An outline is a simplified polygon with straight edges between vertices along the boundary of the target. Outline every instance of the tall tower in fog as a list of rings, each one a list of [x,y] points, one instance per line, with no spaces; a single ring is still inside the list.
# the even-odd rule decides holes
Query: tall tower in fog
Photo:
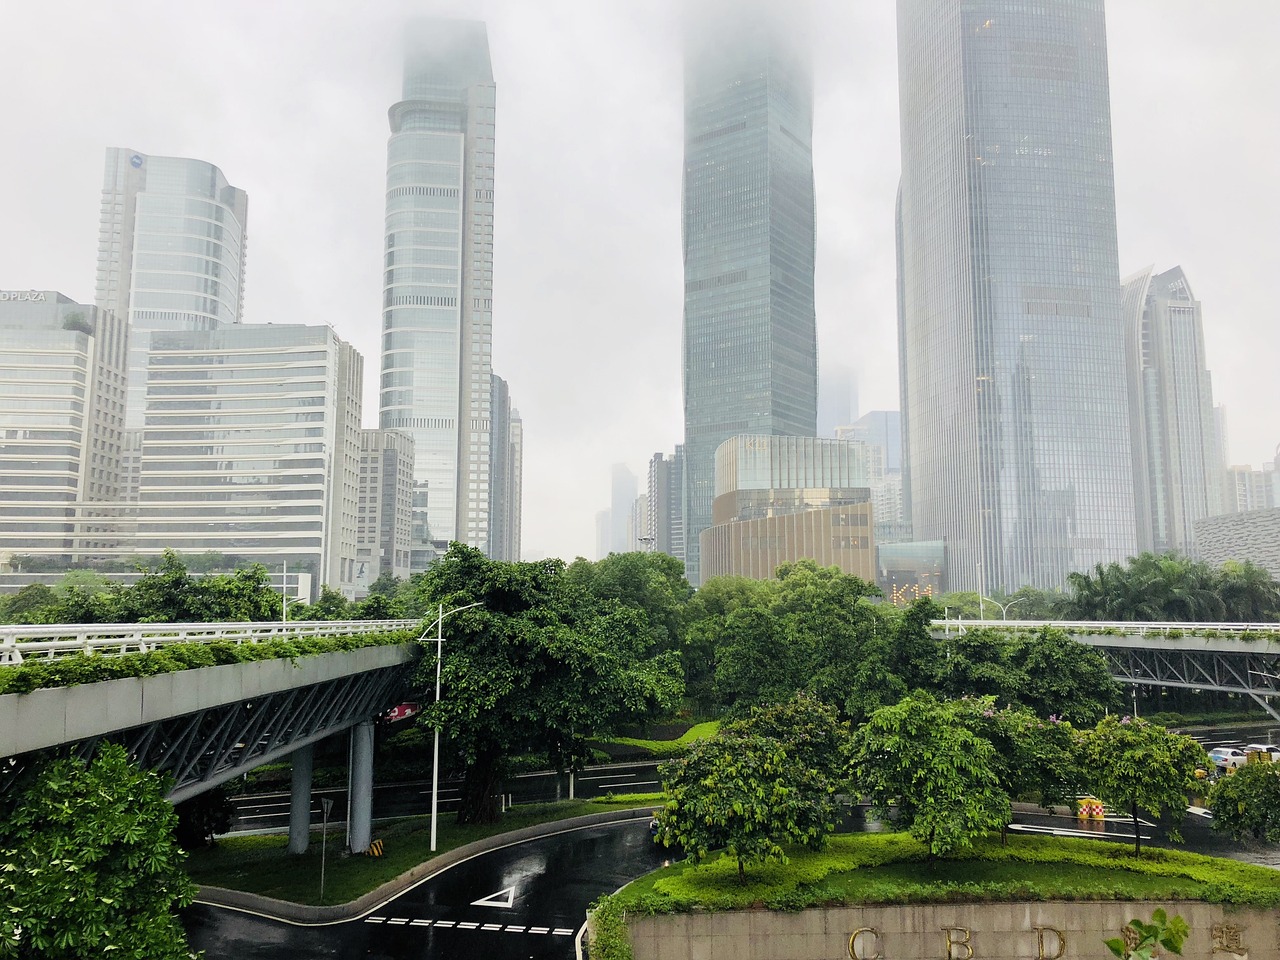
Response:
[[[767,2],[721,3],[709,5],[688,20],[684,72],[685,94],[683,213],[684,282],[683,355],[686,568],[691,583],[700,584],[699,534],[711,525],[715,451],[724,440],[739,434],[812,436],[816,432],[817,376],[814,294],[815,210],[811,147],[812,83],[810,56],[793,6]]]
[[[387,173],[380,426],[412,434],[415,452],[415,569],[421,569],[431,554],[420,549],[423,538],[442,545],[454,539],[482,549],[488,548],[490,519],[492,266],[495,91],[484,23],[470,21],[432,20],[413,23],[408,31],[402,100],[391,107]]]
[[[101,210],[95,305],[129,322],[125,427],[132,432],[143,427],[148,349],[152,333],[213,330],[221,324],[240,322],[243,311],[247,193],[229,184],[219,167],[201,160],[154,156],[123,148],[107,148]]]
[[[1210,374],[1206,366],[1201,308],[1181,267],[1175,267],[1157,275],[1150,267],[1125,279],[1121,290],[1128,339],[1135,484],[1140,549],[1189,554],[1194,548],[1194,521],[1225,512],[1225,470],[1214,412]]]
[[[1135,511],[1117,252],[1104,0],[1031,5],[1019,0],[898,0],[902,172],[898,227],[902,415],[914,537],[947,540],[952,589],[990,590],[1059,586],[1071,571],[1126,558],[1136,550]]]

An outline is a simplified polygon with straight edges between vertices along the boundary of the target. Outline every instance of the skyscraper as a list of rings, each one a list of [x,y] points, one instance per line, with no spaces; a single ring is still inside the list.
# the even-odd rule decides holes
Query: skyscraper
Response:
[[[1193,526],[1198,518],[1225,513],[1225,470],[1215,421],[1210,374],[1206,367],[1201,306],[1194,297],[1181,267],[1156,275],[1150,267],[1126,279],[1121,289],[1129,346],[1130,397],[1139,547],[1147,551],[1191,553],[1194,546]]]
[[[909,504],[916,540],[947,540],[951,589],[989,590],[1060,586],[1068,573],[1101,562],[1122,561],[1136,549],[1136,528],[1117,252],[1104,0],[1035,5],[1016,0],[898,0],[902,175],[898,217],[899,297],[905,472],[910,484]]]
[[[129,322],[126,429],[139,430],[143,423],[148,349],[152,332],[213,330],[220,324],[237,323],[242,319],[247,207],[247,193],[229,184],[219,168],[206,161],[146,155],[124,147],[107,149],[101,211],[95,304]]]
[[[495,93],[484,23],[430,19],[412,24],[408,31],[402,100],[389,109],[391,136],[388,143],[380,426],[412,434],[415,453],[415,528],[439,545],[455,539],[481,549],[488,548],[490,519],[490,435]],[[429,544],[415,543],[414,569],[422,569],[430,553]]]
[[[689,20],[685,56],[685,135],[683,201],[684,281],[683,356],[686,568],[691,584],[700,584],[700,533],[711,524],[715,451],[728,438],[739,434],[812,436],[816,432],[817,374],[814,298],[815,214],[811,148],[812,80],[809,56],[794,6],[757,2],[716,4]]]

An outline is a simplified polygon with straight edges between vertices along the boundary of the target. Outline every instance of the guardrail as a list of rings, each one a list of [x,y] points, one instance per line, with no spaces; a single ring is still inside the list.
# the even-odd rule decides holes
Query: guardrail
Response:
[[[1101,634],[1118,632],[1135,636],[1153,635],[1166,636],[1172,633],[1188,635],[1252,633],[1262,635],[1280,635],[1280,623],[1229,623],[1207,622],[1066,621],[1008,620],[976,620],[944,619],[931,621],[932,627],[950,634],[954,628],[959,631],[978,628],[1029,629],[1051,627],[1072,633]]]
[[[18,664],[29,659],[48,659],[85,654],[110,656],[149,651],[174,643],[204,643],[218,641],[238,644],[255,643],[282,638],[343,636],[420,629],[423,620],[403,619],[380,621],[299,621],[279,622],[19,625],[0,626],[0,665]]]

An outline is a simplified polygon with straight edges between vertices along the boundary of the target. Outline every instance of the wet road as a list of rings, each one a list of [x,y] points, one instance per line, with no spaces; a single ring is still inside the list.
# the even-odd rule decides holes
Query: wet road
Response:
[[[448,868],[358,920],[317,927],[288,924],[240,912],[195,905],[184,916],[192,947],[206,951],[207,960],[312,960],[316,958],[375,958],[379,960],[434,960],[483,956],[487,960],[575,957],[574,938],[583,923],[587,907],[593,900],[662,865],[667,854],[651,841],[647,818],[574,830],[481,854]]]

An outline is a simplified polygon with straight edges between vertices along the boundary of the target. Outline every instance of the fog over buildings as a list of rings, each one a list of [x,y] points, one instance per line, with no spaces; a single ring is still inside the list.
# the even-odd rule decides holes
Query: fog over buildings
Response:
[[[614,462],[641,474],[650,455],[682,443],[681,330],[682,17],[676,1],[505,0],[445,4],[387,0],[368,12],[347,1],[265,5],[247,0],[226,0],[211,17],[184,5],[144,0],[115,7],[51,0],[6,6],[7,48],[0,65],[5,149],[0,152],[0,289],[58,290],[82,304],[93,303],[104,149],[122,145],[152,156],[199,158],[251,196],[243,283],[244,323],[329,324],[365,356],[365,427],[377,422],[388,107],[401,93],[404,24],[413,17],[443,15],[486,20],[497,99],[493,263],[493,365],[509,383],[524,425],[524,556],[593,554],[596,510],[608,503]],[[1280,67],[1269,46],[1280,20],[1275,0],[1111,0],[1107,20],[1120,272],[1181,265],[1204,306],[1205,357],[1230,428],[1228,462],[1256,465],[1271,458],[1280,436],[1272,372],[1280,345],[1269,283],[1280,200],[1270,175],[1280,142]],[[851,4],[815,2],[813,162],[817,210],[816,306],[819,361],[852,368],[865,411],[898,407],[893,205],[900,172],[895,20],[893,0]]]

